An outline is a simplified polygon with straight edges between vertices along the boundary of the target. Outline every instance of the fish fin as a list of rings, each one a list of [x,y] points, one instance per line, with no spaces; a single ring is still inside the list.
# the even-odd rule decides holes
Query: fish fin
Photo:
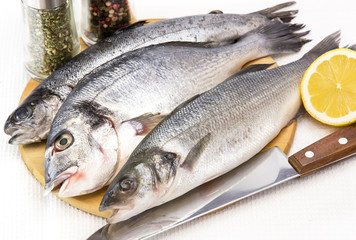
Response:
[[[146,135],[137,135],[137,131],[134,127],[134,124],[131,124],[131,122],[123,122],[119,127],[117,131],[119,140],[120,150],[119,152],[120,156],[119,160],[120,158],[119,164],[120,164],[126,161],[134,150],[143,139]],[[117,166],[119,167],[115,169],[118,171],[120,166]],[[116,175],[115,173],[112,178]]]
[[[302,104],[293,118],[289,121],[285,127],[289,126],[291,124],[295,121],[299,119],[297,118],[304,116],[306,113],[307,115],[307,113],[306,109],[305,109],[303,104]]]
[[[166,115],[158,113],[154,114],[150,113],[146,113],[142,115],[123,122],[124,123],[129,123],[132,128],[135,129],[136,133],[136,135],[146,135],[160,122],[166,117]]]
[[[352,44],[354,45],[345,45],[347,46],[343,47],[351,50],[356,51],[356,44]]]
[[[49,194],[54,188],[55,187],[53,182],[51,182],[47,184],[46,183],[45,188],[43,194],[44,197],[48,196]]]
[[[243,75],[247,73],[255,72],[265,70],[274,65],[276,63],[272,63],[270,64],[257,64],[248,66],[242,69],[230,76],[227,80],[230,79],[235,78],[235,77]]]
[[[140,20],[142,21],[138,21],[123,28],[120,28],[123,30],[132,29],[140,27],[145,25],[149,23],[148,22],[147,20]]]
[[[239,39],[240,38],[233,38],[235,39],[230,39],[219,41],[198,42],[186,42],[174,41],[161,44],[161,45],[174,46],[190,47],[203,48],[211,48],[224,46],[236,43]]]
[[[294,10],[278,12],[277,11],[295,4],[297,2],[293,1],[289,1],[291,2],[286,2],[272,7],[261,10],[256,13],[258,13],[265,16],[270,19],[273,19],[278,18],[282,21],[286,23],[290,22],[291,20],[295,18],[295,16],[298,12],[298,10]]]
[[[210,14],[223,14],[223,11],[219,10],[214,10],[210,12],[208,13]]]
[[[167,186],[173,180],[175,175],[176,175],[179,164],[180,156],[175,153],[171,152],[162,152],[163,156],[164,157],[160,158],[162,162],[161,161],[161,166],[166,165],[169,169],[168,175],[169,176],[165,177],[161,175],[160,178],[160,182],[164,182]],[[159,171],[157,174],[160,175]]]
[[[122,28],[116,31],[114,34],[119,34],[123,31],[129,30],[130,29],[134,29],[145,25],[149,23],[148,22],[147,20],[141,20]]]
[[[272,20],[270,24],[259,28],[246,34],[241,38],[247,37],[251,35],[257,35],[259,39],[261,39],[260,45],[267,51],[266,55],[278,54],[283,53],[289,53],[298,52],[302,47],[306,43],[311,41],[302,37],[306,35],[310,32],[308,31],[299,33],[295,33],[305,27],[301,24],[291,24],[283,23],[279,20],[275,19],[277,20]]]
[[[195,165],[196,165],[197,160],[198,160],[210,141],[211,135],[211,133],[209,133],[203,137],[190,151],[184,161],[181,165],[180,167],[181,167],[190,171],[192,171],[193,170]]]
[[[339,48],[340,38],[340,31],[337,31],[326,37],[313,48],[302,57],[305,58],[311,58],[312,62],[313,61],[320,56],[326,52],[334,49]]]

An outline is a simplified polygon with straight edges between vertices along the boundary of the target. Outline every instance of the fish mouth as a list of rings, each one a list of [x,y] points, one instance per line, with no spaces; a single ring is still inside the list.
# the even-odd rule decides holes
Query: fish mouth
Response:
[[[100,206],[99,210],[103,212],[106,211],[110,211],[112,212],[111,216],[115,215],[119,212],[118,211],[130,210],[134,208],[133,207],[131,204],[127,204],[129,205],[121,206],[119,208],[115,208],[115,206],[104,206],[106,207]]]
[[[48,195],[53,189],[60,185],[61,185],[59,192],[59,195],[62,195],[65,191],[71,177],[77,173],[78,169],[78,167],[77,166],[73,166],[64,171],[56,177],[51,181],[47,183],[46,182],[44,196]]]
[[[115,222],[115,216],[118,214],[119,210],[120,209],[116,209],[112,210],[112,211],[110,215],[107,219],[108,224],[109,223],[111,223]]]
[[[7,142],[10,144],[17,145],[34,143],[35,142],[40,142],[42,139],[38,136],[33,136],[29,135],[29,132],[25,132],[24,130],[20,129],[16,130],[11,136],[10,140]]]
[[[119,211],[119,209],[116,209],[112,210],[112,211],[109,217],[110,218],[117,214]]]
[[[8,144],[13,144],[17,145],[22,144],[27,144],[41,141],[42,139],[34,133],[34,128],[29,126],[24,127],[24,126],[18,127],[20,126],[14,125],[10,122],[5,123],[4,132],[12,137],[10,139]]]
[[[122,221],[124,221],[132,217],[131,215],[127,215],[127,213],[131,213],[129,212],[134,208],[130,206],[123,206],[118,209],[114,209],[112,210],[110,215],[107,219],[107,221],[109,224],[113,224]]]
[[[126,205],[119,205],[121,206],[113,205],[105,206],[105,205],[101,203],[99,207],[99,211],[104,212],[110,212],[110,216],[107,218],[107,222],[111,224],[111,223],[115,223],[121,221],[123,221],[133,216],[134,215],[131,215],[133,208],[134,210],[135,205],[133,201],[131,200],[128,202],[124,204]]]

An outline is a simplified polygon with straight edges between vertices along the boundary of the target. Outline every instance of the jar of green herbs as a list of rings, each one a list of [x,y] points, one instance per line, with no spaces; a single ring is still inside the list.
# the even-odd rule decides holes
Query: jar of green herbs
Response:
[[[80,52],[80,44],[75,24],[73,12],[72,0],[22,0],[24,24],[24,34],[25,66],[29,74],[34,78],[41,81],[48,77],[52,73],[73,57]]]
[[[91,46],[100,40],[113,34],[117,30],[126,26],[133,22],[134,20],[130,6],[128,0],[82,0],[82,7],[81,30],[81,35],[84,42]]]

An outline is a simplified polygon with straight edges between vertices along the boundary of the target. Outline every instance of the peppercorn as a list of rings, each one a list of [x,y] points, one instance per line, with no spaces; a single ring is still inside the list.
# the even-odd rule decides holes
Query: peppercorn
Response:
[[[87,10],[83,16],[82,23],[83,23],[82,30],[82,36],[84,41],[89,44],[93,44],[99,40],[111,35],[117,30],[130,24],[131,19],[131,15],[129,6],[127,0],[82,0],[82,7]]]

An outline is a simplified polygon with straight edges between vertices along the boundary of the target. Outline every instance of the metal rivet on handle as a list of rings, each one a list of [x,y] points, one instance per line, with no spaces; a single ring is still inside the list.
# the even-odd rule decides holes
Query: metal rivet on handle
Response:
[[[315,154],[311,151],[307,151],[305,154],[306,157],[308,158],[312,158],[314,155]]]
[[[338,140],[339,144],[345,145],[344,144],[348,143],[348,140],[345,138],[341,138]]]

